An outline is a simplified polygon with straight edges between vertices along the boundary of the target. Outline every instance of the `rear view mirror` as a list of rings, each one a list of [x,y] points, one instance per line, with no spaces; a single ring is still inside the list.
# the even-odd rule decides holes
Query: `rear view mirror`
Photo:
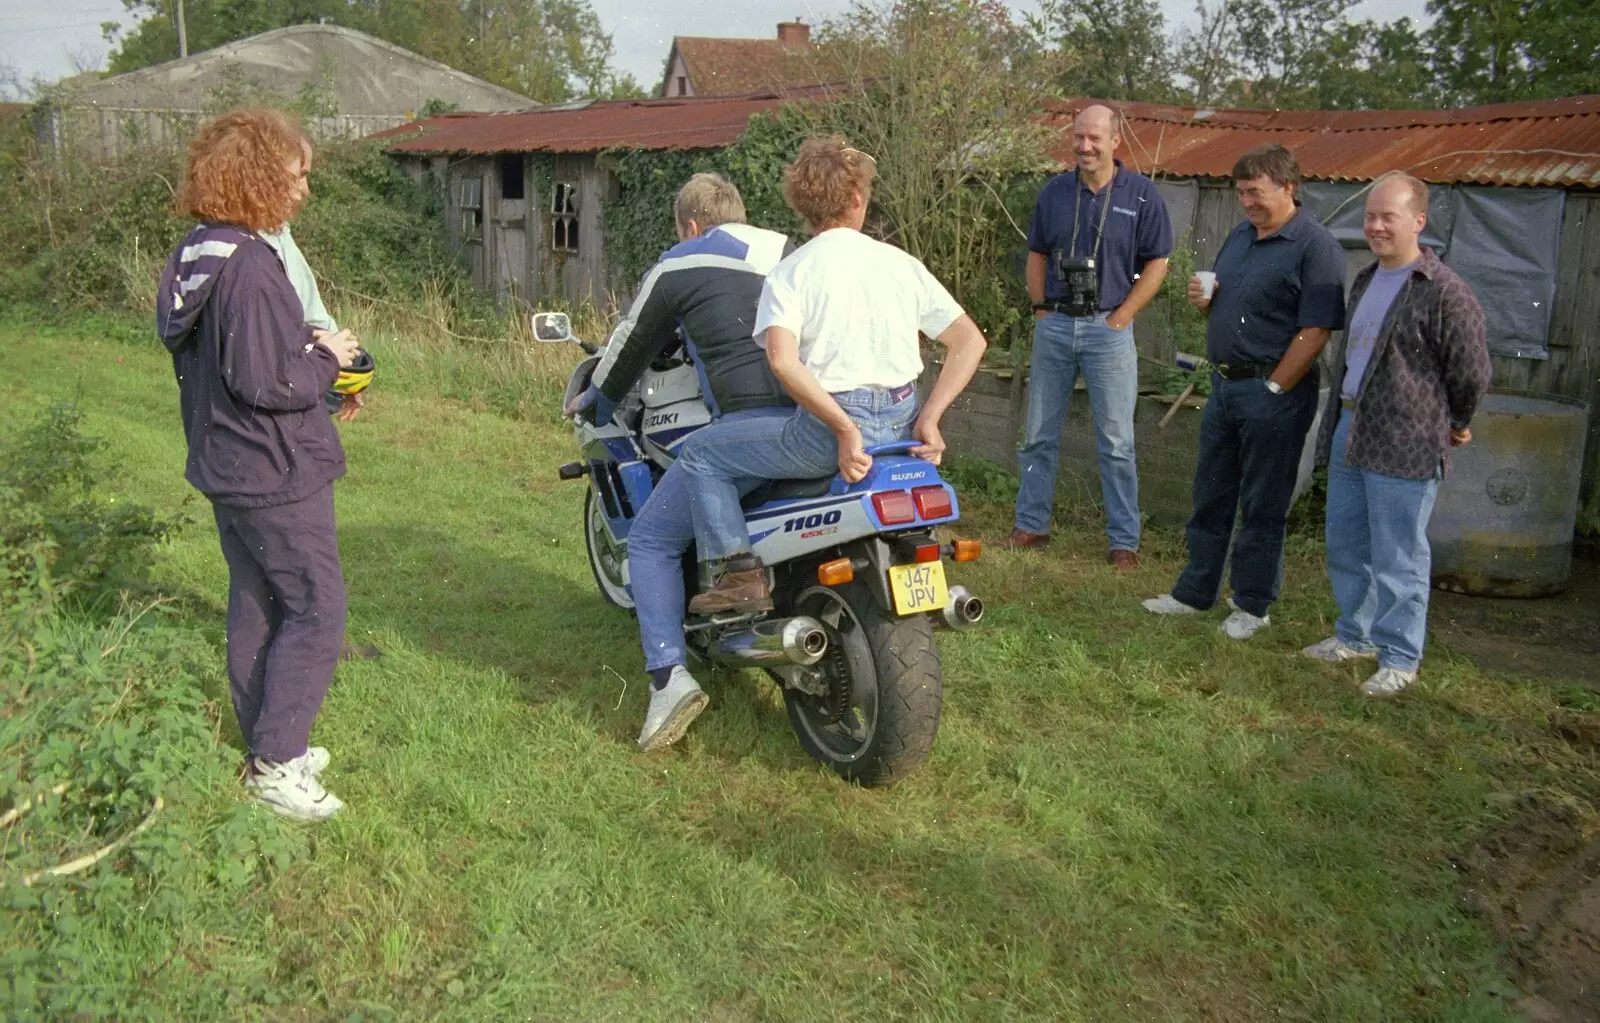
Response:
[[[570,318],[567,313],[553,312],[538,312],[533,315],[532,324],[535,340],[542,342],[565,342],[573,340]]]

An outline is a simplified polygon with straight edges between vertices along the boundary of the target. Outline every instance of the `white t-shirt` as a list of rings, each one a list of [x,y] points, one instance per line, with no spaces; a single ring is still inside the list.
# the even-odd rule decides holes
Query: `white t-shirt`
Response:
[[[777,264],[763,284],[754,333],[764,347],[767,327],[782,327],[797,335],[800,359],[827,392],[838,393],[868,387],[895,388],[913,382],[922,371],[918,332],[937,338],[964,312],[919,260],[904,251],[845,227],[824,231]]]

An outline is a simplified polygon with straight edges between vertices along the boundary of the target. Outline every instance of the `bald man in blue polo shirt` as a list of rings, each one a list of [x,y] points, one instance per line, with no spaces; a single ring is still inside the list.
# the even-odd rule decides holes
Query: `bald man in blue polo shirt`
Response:
[[[1125,169],[1113,156],[1120,142],[1116,114],[1098,103],[1081,110],[1074,124],[1075,169],[1052,179],[1040,193],[1030,228],[1026,278],[1036,321],[1030,373],[1026,436],[1018,456],[1021,479],[1011,544],[1020,548],[1048,543],[1058,461],[1059,439],[1078,374],[1083,374],[1092,411],[1109,540],[1107,560],[1121,572],[1138,568],[1140,522],[1133,422],[1137,393],[1137,355],[1132,328],[1133,318],[1157,295],[1174,241],[1164,201],[1150,179]]]

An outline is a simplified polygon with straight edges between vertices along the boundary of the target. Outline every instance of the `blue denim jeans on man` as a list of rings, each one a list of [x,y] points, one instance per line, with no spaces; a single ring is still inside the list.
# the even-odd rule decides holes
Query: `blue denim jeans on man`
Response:
[[[630,588],[635,602],[647,671],[686,663],[686,645],[683,627],[686,610],[686,591],[682,559],[694,540],[694,524],[688,479],[680,464],[674,463],[657,483],[630,529],[628,544]],[[699,432],[725,431],[751,419],[766,418],[784,422],[794,416],[792,407],[769,407],[729,413]],[[741,495],[761,483],[757,478],[735,481]]]
[[[1082,373],[1088,392],[1096,435],[1096,444],[1111,550],[1138,551],[1141,536],[1133,420],[1137,395],[1137,354],[1132,329],[1115,330],[1105,324],[1105,315],[1077,318],[1053,312],[1035,322],[1025,440],[1018,457],[1021,480],[1014,519],[1018,529],[1037,534],[1049,533],[1055,489],[1060,437],[1077,377]]]
[[[1351,467],[1345,460],[1352,411],[1344,410],[1336,427],[1330,459],[1326,522],[1327,569],[1340,616],[1335,625],[1336,636],[1355,648],[1378,653],[1380,667],[1416,671],[1424,648],[1432,557],[1427,532],[1440,478],[1417,480],[1383,475]]]
[[[1315,418],[1319,396],[1318,373],[1314,367],[1299,384],[1283,394],[1272,394],[1261,377],[1229,380],[1212,373],[1212,392],[1203,414],[1193,492],[1193,512],[1186,529],[1190,560],[1170,595],[1186,605],[1206,610],[1217,602],[1231,538],[1233,599],[1240,609],[1263,618],[1277,598],[1281,584],[1284,532],[1306,436]],[[1237,537],[1233,535],[1236,518],[1239,522]]]
[[[786,418],[765,417],[741,420],[716,429],[699,431],[686,442],[677,463],[687,475],[699,561],[725,558],[751,549],[740,497],[740,481],[752,479],[803,479],[824,477],[838,471],[838,443],[831,429],[806,410],[798,409]],[[892,391],[872,388],[833,394],[834,399],[859,427],[866,447],[910,438],[918,406],[914,385]]]

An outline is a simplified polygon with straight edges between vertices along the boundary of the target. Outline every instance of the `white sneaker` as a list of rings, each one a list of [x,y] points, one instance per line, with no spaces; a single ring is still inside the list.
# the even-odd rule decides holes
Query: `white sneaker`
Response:
[[[307,771],[314,776],[320,776],[330,763],[331,758],[328,749],[321,747],[313,746],[308,748],[305,758]]]
[[[1381,668],[1364,683],[1362,689],[1365,695],[1373,697],[1392,697],[1403,691],[1417,676],[1417,672],[1393,668]]]
[[[1336,664],[1353,660],[1374,658],[1378,655],[1374,647],[1361,648],[1348,643],[1338,636],[1332,636],[1314,645],[1303,648],[1302,654],[1309,658],[1332,664]]]
[[[308,768],[310,759],[309,753],[286,762],[278,763],[252,757],[244,786],[253,798],[277,814],[295,820],[315,822],[330,818],[344,807],[343,802],[327,791]]]
[[[1146,610],[1159,615],[1193,614],[1200,613],[1201,609],[1188,605],[1176,599],[1169,594],[1164,594],[1158,597],[1144,600],[1142,604]]]
[[[709,698],[684,666],[673,666],[667,685],[658,691],[652,687],[650,705],[638,740],[641,751],[651,752],[665,748],[681,739],[692,722],[709,705]]]
[[[1232,639],[1239,640],[1247,640],[1263,628],[1270,624],[1270,616],[1259,617],[1237,608],[1230,599],[1229,606],[1235,608],[1221,625],[1220,630]]]

